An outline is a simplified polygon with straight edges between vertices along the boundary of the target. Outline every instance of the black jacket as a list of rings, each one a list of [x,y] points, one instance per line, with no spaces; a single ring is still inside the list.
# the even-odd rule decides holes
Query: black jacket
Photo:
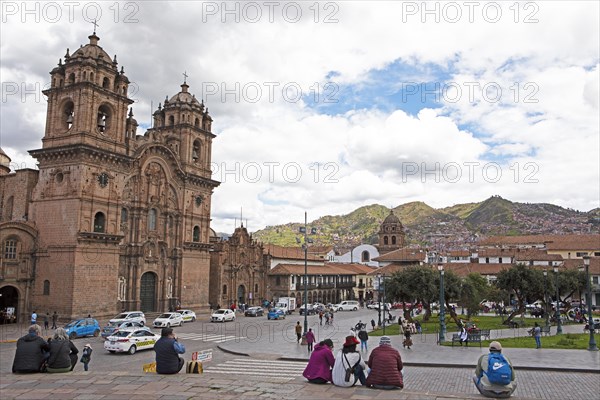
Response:
[[[16,352],[12,368],[12,373],[27,373],[40,372],[40,368],[44,360],[45,352],[49,351],[49,346],[45,340],[35,334],[28,334],[18,339]]]
[[[154,350],[156,354],[156,369],[158,374],[173,374],[179,372],[179,357],[174,348],[174,344],[175,340],[172,338],[162,337],[154,344]]]
[[[73,343],[69,340],[52,340],[50,343],[50,356],[48,360],[48,367],[54,369],[71,368],[72,364],[70,354],[76,355],[78,352],[78,350]]]

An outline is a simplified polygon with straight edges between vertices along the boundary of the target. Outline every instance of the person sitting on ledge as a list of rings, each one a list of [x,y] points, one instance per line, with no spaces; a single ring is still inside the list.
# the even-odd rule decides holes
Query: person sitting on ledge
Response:
[[[310,357],[308,364],[304,370],[303,375],[310,383],[323,384],[328,382],[332,382],[332,368],[334,367],[335,359],[332,350],[334,346],[331,339],[325,339],[316,345]]]
[[[483,396],[495,398],[506,398],[510,397],[516,388],[515,374],[511,363],[509,359],[501,354],[502,348],[501,344],[496,341],[491,341],[489,349],[490,353],[480,356],[477,365],[473,380],[478,390]]]
[[[18,339],[16,346],[17,347],[12,368],[12,373],[33,373],[40,372],[49,348],[48,344],[43,338],[39,336],[41,332],[41,328],[38,324],[29,326],[28,334]]]
[[[403,388],[403,377],[401,372],[403,365],[401,357],[398,351],[391,346],[391,338],[383,335],[380,339],[380,344],[371,353],[367,364],[371,369],[366,381],[366,386],[379,389],[390,390]]]
[[[185,362],[178,354],[185,354],[185,346],[179,342],[171,327],[166,327],[161,329],[161,338],[155,343],[154,348],[156,355],[156,372],[159,374],[177,374],[182,368]]]

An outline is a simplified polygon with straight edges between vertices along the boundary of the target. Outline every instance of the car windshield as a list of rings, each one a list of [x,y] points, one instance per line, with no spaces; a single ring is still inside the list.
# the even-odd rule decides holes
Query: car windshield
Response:
[[[78,321],[72,321],[66,325],[65,328],[69,328],[74,326],[76,325]]]
[[[166,313],[159,315],[158,319],[159,318],[170,318],[171,316],[171,314],[169,313]]]
[[[112,336],[119,337],[123,337],[123,338],[127,337],[132,333],[129,331],[118,331]]]
[[[122,313],[118,315],[113,319],[126,319],[128,315],[127,313]]]
[[[226,310],[218,310],[214,313],[217,314],[222,314],[226,313]]]
[[[111,327],[113,328],[117,327],[122,323],[118,322],[114,322],[110,323],[110,321],[107,325],[107,327]]]

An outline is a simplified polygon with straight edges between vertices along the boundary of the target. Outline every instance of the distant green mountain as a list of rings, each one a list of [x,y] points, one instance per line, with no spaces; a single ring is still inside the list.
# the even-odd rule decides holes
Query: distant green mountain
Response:
[[[499,196],[492,196],[484,201],[477,203],[458,204],[450,207],[435,209],[422,202],[414,202],[403,204],[394,208],[394,213],[399,217],[405,228],[408,242],[421,245],[446,245],[454,247],[463,247],[476,240],[481,236],[494,235],[579,233],[597,232],[600,225],[600,209],[582,212],[546,203],[520,203],[512,202]],[[377,243],[377,235],[381,222],[389,213],[389,208],[376,204],[361,207],[345,215],[325,216],[311,222],[309,226],[317,228],[317,234],[311,237],[315,245],[331,245],[341,248],[352,246],[361,243]],[[296,238],[300,236],[299,229],[303,224],[289,223],[284,225],[271,226],[253,233],[253,237],[263,242],[287,246],[298,246]]]

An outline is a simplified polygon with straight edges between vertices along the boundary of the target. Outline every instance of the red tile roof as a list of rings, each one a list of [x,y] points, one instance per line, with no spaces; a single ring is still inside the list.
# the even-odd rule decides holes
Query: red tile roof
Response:
[[[307,265],[307,275],[350,275],[365,274],[373,268],[359,264],[328,263],[322,266],[318,265]],[[296,264],[287,264],[282,263],[278,264],[268,272],[268,275],[304,275],[304,265]]]
[[[426,257],[426,251],[422,249],[401,248],[379,256],[380,257],[373,258],[373,261],[377,261],[382,262],[382,261],[401,262],[412,262],[425,261]]]
[[[494,236],[484,239],[479,242],[479,246],[484,246],[501,245],[506,246],[529,245],[544,245],[550,250],[596,250],[600,251],[600,234],[581,234],[579,235],[573,234],[571,235],[533,235],[511,236]]]
[[[304,250],[300,247],[287,247],[270,244],[265,244],[263,250],[265,254],[270,254],[274,258],[304,260]],[[307,257],[308,260],[315,261],[322,261],[324,256],[320,253],[316,253],[312,251],[310,245],[309,247]]]

